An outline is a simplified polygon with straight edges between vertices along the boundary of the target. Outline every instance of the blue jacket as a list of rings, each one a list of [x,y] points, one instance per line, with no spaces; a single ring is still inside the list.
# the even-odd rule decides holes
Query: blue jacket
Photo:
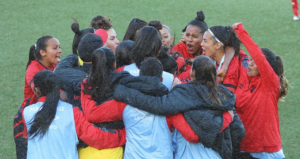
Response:
[[[188,142],[176,129],[174,135],[176,138],[177,145],[176,147],[175,154],[174,158],[177,159],[221,159],[221,156],[215,151],[211,148],[205,147],[201,142],[197,143],[194,143]]]
[[[169,129],[167,123],[165,116],[161,116],[152,114],[133,107],[127,104],[123,112],[123,119],[125,126],[127,136],[126,137],[126,145],[125,149],[124,158],[150,158],[157,159],[155,158],[173,159],[172,144],[172,134]],[[125,67],[124,70],[130,72],[134,76],[128,76],[120,80],[120,84],[128,86],[134,88],[139,88],[143,93],[156,96],[160,96],[168,93],[168,87],[170,90],[173,82],[173,75],[165,72],[163,75],[164,85],[157,85],[157,83],[161,83],[157,77],[143,76],[139,76],[139,70],[134,63]],[[137,76],[139,77],[132,77]],[[166,85],[167,87],[163,86]]]

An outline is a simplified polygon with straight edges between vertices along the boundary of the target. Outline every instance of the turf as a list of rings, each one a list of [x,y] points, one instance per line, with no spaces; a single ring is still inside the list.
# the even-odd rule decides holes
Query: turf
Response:
[[[291,2],[282,0],[262,1],[258,0],[244,1],[228,0],[224,1],[214,0],[207,1],[201,0],[188,0],[160,1],[156,0],[148,1],[118,0],[96,0],[85,1],[71,0],[54,0],[50,1],[46,0],[41,0],[37,1],[31,0],[22,1],[12,0],[0,0],[0,7],[1,12],[0,21],[0,35],[1,39],[0,46],[0,61],[1,65],[0,72],[1,76],[0,89],[0,158],[5,159],[16,158],[13,136],[13,118],[23,98],[23,93],[25,70],[25,66],[27,62],[29,47],[36,42],[38,38],[44,35],[52,35],[60,40],[61,45],[63,52],[63,57],[71,53],[71,48],[72,40],[74,35],[70,28],[72,21],[71,17],[77,18],[81,28],[87,28],[92,18],[97,15],[103,15],[112,19],[114,28],[118,34],[119,40],[122,40],[124,34],[131,19],[137,17],[147,21],[155,19],[169,26],[176,35],[176,42],[179,40],[182,30],[189,21],[196,17],[196,11],[203,10],[206,16],[206,21],[209,26],[218,25],[230,25],[236,22],[243,22],[245,27],[259,46],[269,48],[282,57],[284,62],[286,75],[291,85],[289,93],[284,102],[279,102],[279,109],[282,141],[284,152],[287,158],[298,158],[300,155],[299,147],[300,143],[300,119],[298,116],[300,112],[298,100],[299,96],[300,74],[297,70],[300,66],[299,62],[300,58],[298,53],[299,49],[300,21],[292,21],[293,16]]]

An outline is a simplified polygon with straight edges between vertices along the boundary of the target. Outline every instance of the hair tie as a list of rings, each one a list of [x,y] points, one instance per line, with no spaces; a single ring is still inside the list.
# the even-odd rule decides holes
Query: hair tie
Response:
[[[34,45],[35,49],[37,46],[35,43]]]
[[[208,30],[212,36],[216,41],[221,43],[222,46],[225,46],[213,33],[209,28]]]

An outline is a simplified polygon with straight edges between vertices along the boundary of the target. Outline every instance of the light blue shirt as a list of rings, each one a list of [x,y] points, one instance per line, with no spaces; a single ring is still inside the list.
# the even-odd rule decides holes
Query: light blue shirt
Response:
[[[263,159],[281,159],[285,158],[285,156],[282,149],[280,151],[271,153],[266,152],[250,153],[251,156],[256,158]]]
[[[172,140],[172,134],[169,129],[167,123],[165,116],[160,116],[149,113],[133,107],[129,105],[127,105],[123,112],[123,121],[125,126],[126,134],[126,145],[124,155],[124,159],[131,159],[135,158],[142,159],[146,158],[149,159],[173,159]],[[172,86],[174,77],[171,73],[163,72],[163,83],[170,90]],[[135,63],[125,66],[124,71],[128,71],[131,75],[135,76],[139,76],[139,70]]]
[[[174,136],[176,136],[176,141],[177,143],[175,153],[175,159],[221,159],[221,157],[217,152],[210,148],[204,147],[204,146],[201,142],[199,143],[191,143],[186,140],[178,131],[179,130],[175,130]]]
[[[46,133],[41,139],[39,134],[35,138],[31,139],[28,136],[28,142],[27,159],[36,159],[40,158],[45,159],[78,159],[78,153],[76,146],[78,142],[75,125],[72,105],[62,101],[59,101],[55,117]],[[30,130],[31,124],[30,122],[32,121],[36,113],[42,108],[43,102],[39,102],[29,106],[25,108],[23,113],[27,128],[27,132]]]
[[[149,113],[133,107],[127,104],[123,112],[123,121],[125,126],[126,134],[126,145],[124,154],[124,158],[127,159],[173,159],[172,140],[172,134],[169,129],[167,123],[165,116],[160,116]]]

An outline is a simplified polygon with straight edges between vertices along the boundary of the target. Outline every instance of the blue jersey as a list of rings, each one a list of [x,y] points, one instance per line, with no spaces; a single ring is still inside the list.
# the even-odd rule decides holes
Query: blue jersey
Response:
[[[126,144],[124,156],[125,159],[138,158],[140,159],[145,158],[149,159],[151,158],[156,159],[160,158],[167,159],[173,159],[172,142],[172,135],[168,127],[167,122],[165,116],[160,116],[149,113],[133,107],[129,105],[127,105],[123,112],[123,120],[125,125],[126,135]]]
[[[127,105],[123,112],[123,121],[125,126],[126,134],[126,145],[124,155],[125,159],[137,158],[141,159],[143,158],[152,159],[150,158],[156,159],[160,158],[167,159],[173,159],[172,142],[172,134],[169,129],[167,123],[165,116],[160,116],[149,113],[133,107],[129,105]],[[169,91],[171,89],[174,77],[171,73],[163,72],[163,84],[168,87]],[[128,71],[131,75],[135,76],[139,76],[139,70],[134,62],[133,63],[124,67],[124,71]]]
[[[35,138],[31,139],[28,136],[28,142],[27,159],[38,159],[36,158],[51,159],[57,158],[61,159],[63,158],[66,159],[77,159],[78,157],[77,147],[76,146],[78,142],[75,125],[72,105],[62,101],[59,101],[57,108],[56,114],[54,119],[50,125],[48,131],[41,139],[39,134]],[[25,108],[23,114],[25,122],[26,122],[27,132],[30,130],[31,124],[30,122],[32,121],[36,113],[41,109],[44,102],[39,102],[29,106]]]
[[[176,129],[174,134],[176,137],[176,143],[175,157],[173,158],[178,159],[221,159],[221,156],[215,151],[210,148],[204,147],[204,146],[201,142],[199,143],[191,143],[186,140]]]

